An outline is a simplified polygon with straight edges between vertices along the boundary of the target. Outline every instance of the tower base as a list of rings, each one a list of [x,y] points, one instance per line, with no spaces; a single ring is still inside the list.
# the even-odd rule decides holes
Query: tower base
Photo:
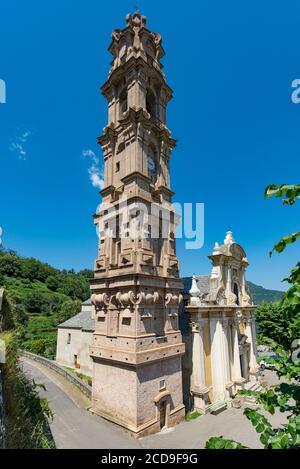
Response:
[[[125,364],[110,361],[94,359],[94,376],[93,381],[92,412],[122,427],[128,431],[135,437],[140,437],[155,433],[166,427],[172,427],[185,418],[185,407],[182,402],[182,388],[177,384],[181,382],[181,356],[174,356],[167,359],[137,366],[129,366]]]

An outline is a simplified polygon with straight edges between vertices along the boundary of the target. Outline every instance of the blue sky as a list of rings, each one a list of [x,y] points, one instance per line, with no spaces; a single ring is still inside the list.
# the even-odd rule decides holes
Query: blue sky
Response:
[[[279,200],[264,200],[263,189],[269,183],[299,183],[300,155],[300,106],[291,102],[291,82],[300,76],[299,30],[300,2],[290,0],[288,5],[276,0],[213,1],[209,0],[184,2],[174,1],[140,0],[137,5],[141,13],[146,15],[148,28],[162,34],[166,55],[163,59],[168,82],[175,92],[168,110],[168,126],[179,143],[172,157],[171,178],[176,202],[205,202],[205,245],[199,251],[186,251],[183,240],[177,243],[182,275],[209,272],[210,264],[207,258],[215,241],[222,241],[229,224],[236,238],[246,250],[251,265],[248,270],[248,279],[269,288],[283,288],[282,280],[299,259],[299,243],[269,260],[268,252],[281,235],[299,229],[300,206],[282,207]],[[112,2],[65,0],[2,0],[0,7],[0,79],[5,80],[7,88],[7,104],[0,104],[0,225],[3,229],[3,245],[17,250],[23,256],[33,256],[61,268],[92,268],[97,249],[97,240],[92,217],[100,200],[97,189],[90,183],[88,158],[82,158],[82,150],[89,149],[96,153],[101,165],[102,154],[95,141],[107,121],[106,103],[99,90],[106,79],[111,57],[107,50],[113,29],[125,27],[125,14],[134,11],[135,2],[116,0]]]

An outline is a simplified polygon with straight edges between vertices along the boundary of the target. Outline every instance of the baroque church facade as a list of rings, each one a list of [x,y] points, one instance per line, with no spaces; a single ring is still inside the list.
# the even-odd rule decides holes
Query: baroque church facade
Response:
[[[246,254],[228,231],[223,246],[216,245],[210,258],[213,265],[211,274],[204,283],[202,277],[180,280],[175,238],[176,216],[173,209],[170,179],[170,157],[176,143],[166,125],[167,106],[172,96],[172,91],[166,82],[161,60],[164,54],[161,36],[146,29],[146,18],[137,12],[126,16],[126,28],[113,31],[110,49],[113,59],[107,81],[101,90],[108,103],[108,123],[98,140],[104,154],[104,187],[101,192],[102,201],[94,219],[99,235],[98,255],[95,261],[94,277],[91,281],[91,301],[84,304],[82,312],[58,327],[57,363],[80,368],[93,377],[92,396],[92,411],[140,436],[158,431],[165,426],[172,426],[184,419],[186,408],[195,408],[207,413],[217,402],[227,405],[236,390],[257,382],[255,327],[255,309],[245,282]]]

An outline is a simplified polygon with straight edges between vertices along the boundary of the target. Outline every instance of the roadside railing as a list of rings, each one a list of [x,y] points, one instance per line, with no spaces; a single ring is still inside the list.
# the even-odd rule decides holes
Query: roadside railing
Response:
[[[34,361],[38,362],[47,367],[53,370],[64,377],[78,388],[90,399],[92,394],[92,387],[70,372],[53,361],[41,356],[32,353],[24,350],[22,350],[21,355]]]

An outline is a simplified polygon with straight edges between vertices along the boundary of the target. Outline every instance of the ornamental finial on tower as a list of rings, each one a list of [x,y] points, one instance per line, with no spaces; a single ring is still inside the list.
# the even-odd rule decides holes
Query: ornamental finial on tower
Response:
[[[126,25],[127,27],[138,28],[145,28],[146,26],[146,16],[144,16],[140,15],[140,14],[137,7],[135,7],[135,10],[132,16],[129,12],[126,16]]]
[[[192,280],[192,285],[190,290],[189,291],[190,297],[191,295],[190,301],[190,305],[195,306],[197,306],[201,304],[200,298],[199,298],[201,293],[198,287],[196,277],[197,276],[193,275]]]
[[[141,58],[153,68],[156,68],[162,75],[162,65],[160,61],[164,54],[161,37],[158,33],[149,31],[146,27],[146,16],[141,15],[137,9],[133,14],[128,13],[126,17],[126,28],[122,29],[117,29],[112,32],[112,41],[108,49],[114,57],[114,60],[110,72],[111,73],[120,66],[132,59],[137,59]]]
[[[226,236],[224,240],[224,244],[226,245],[230,245],[234,243],[235,242],[234,240],[232,231],[227,231],[226,234]]]

